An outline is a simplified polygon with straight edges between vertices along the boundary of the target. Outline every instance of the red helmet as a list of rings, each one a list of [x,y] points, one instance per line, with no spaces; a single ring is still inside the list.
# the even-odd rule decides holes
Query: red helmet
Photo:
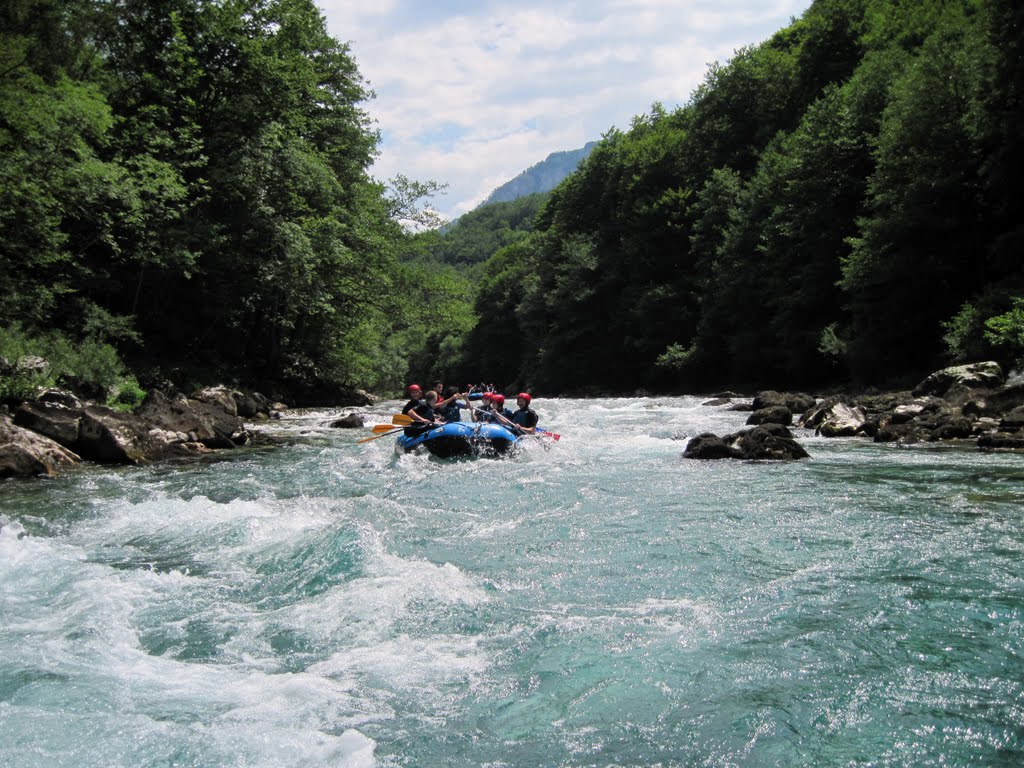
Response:
[[[422,392],[422,388],[418,384],[412,383],[407,386],[407,392],[410,394],[415,391]]]
[[[529,393],[522,392],[517,395],[517,400],[521,399],[525,400],[527,405],[529,405],[532,399]]]
[[[495,405],[500,408],[504,406],[505,398],[502,394],[493,394],[491,397],[491,402]]]
[[[487,401],[491,401],[494,397],[493,393],[489,392],[484,392],[482,396],[482,400]]]

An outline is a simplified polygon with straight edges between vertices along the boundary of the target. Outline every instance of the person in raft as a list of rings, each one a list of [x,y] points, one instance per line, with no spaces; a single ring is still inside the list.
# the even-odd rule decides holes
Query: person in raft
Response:
[[[410,398],[409,402],[402,408],[402,413],[408,415],[410,411],[417,407],[422,402],[423,394],[420,385],[414,383],[408,385],[406,389],[407,394]]]
[[[420,434],[430,428],[444,423],[443,419],[439,418],[435,412],[435,405],[439,399],[436,391],[430,390],[418,404],[406,414],[413,418],[415,423],[406,427],[403,433],[409,436],[414,436]]]
[[[461,420],[461,408],[469,408],[468,401],[468,394],[460,394],[455,387],[449,387],[446,393],[447,397],[436,404],[435,409],[442,419],[447,423],[456,422]],[[461,398],[464,402],[459,402]]]
[[[512,415],[511,420],[516,426],[518,431],[524,434],[535,434],[537,425],[539,420],[538,414],[530,408],[532,399],[531,395],[525,392],[521,392],[517,396],[516,400],[518,409]]]
[[[474,408],[470,407],[471,420],[475,422],[488,422],[492,420],[492,415],[493,411],[491,403],[492,393],[484,392],[481,399],[484,405]]]
[[[505,399],[503,395],[499,394],[491,394],[488,401],[490,407],[482,409],[478,412],[481,418],[478,420],[506,424],[511,423],[511,419],[513,415],[512,411],[505,407]]]

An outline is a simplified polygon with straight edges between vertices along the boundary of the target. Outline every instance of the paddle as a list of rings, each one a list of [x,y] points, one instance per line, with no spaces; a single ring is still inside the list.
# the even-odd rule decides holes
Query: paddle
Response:
[[[416,423],[416,420],[406,414],[395,414],[392,418],[392,423],[396,425],[400,425],[407,426]]]
[[[401,427],[396,427],[380,434],[376,434],[370,437],[361,439],[356,442],[358,443],[364,443],[378,439],[389,435],[393,433],[401,430]],[[382,424],[377,426],[383,426]]]
[[[401,428],[401,425],[381,424],[373,425],[372,432],[376,434],[393,431]]]

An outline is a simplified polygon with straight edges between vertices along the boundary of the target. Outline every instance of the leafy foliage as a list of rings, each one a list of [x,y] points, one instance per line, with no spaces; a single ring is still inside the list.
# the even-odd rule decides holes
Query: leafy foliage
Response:
[[[1024,201],[1008,170],[1019,158],[1024,79],[1020,56],[1024,11],[1006,0],[968,0],[889,3],[882,0],[817,0],[802,17],[761,45],[743,48],[727,63],[713,65],[689,104],[670,112],[656,104],[625,131],[611,130],[577,171],[551,193],[531,236],[491,257],[476,305],[481,324],[470,335],[482,357],[485,337],[505,347],[502,375],[556,391],[731,386],[813,386],[852,379],[882,383],[911,380],[946,362],[946,354],[1007,357],[1015,347],[1016,317],[1012,298],[1024,283],[1020,254]]]
[[[0,323],[24,322],[31,333],[58,331],[71,340],[95,337],[82,318],[101,318],[107,338],[140,363],[170,371],[192,368],[296,391],[317,382],[369,385],[402,379],[406,372],[398,365],[382,378],[381,362],[394,357],[391,338],[398,329],[426,318],[420,307],[393,287],[409,282],[399,257],[409,237],[396,219],[423,216],[416,200],[437,191],[437,185],[400,179],[389,190],[366,173],[379,139],[360,103],[370,96],[345,45],[330,37],[312,0],[248,0],[243,3],[183,1],[94,3],[89,0],[16,0],[0,9],[0,280]]]

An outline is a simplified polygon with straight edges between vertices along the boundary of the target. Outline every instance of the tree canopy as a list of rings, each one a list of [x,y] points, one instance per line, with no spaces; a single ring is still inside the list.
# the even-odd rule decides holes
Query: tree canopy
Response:
[[[1014,342],[1024,279],[1021,259],[1022,194],[1007,174],[1020,153],[1022,82],[1020,56],[1024,11],[1008,0],[817,0],[802,17],[760,45],[740,49],[729,62],[713,65],[689,103],[670,112],[657,103],[626,130],[610,130],[579,169],[552,192],[529,235],[491,256],[475,307],[479,320],[466,346],[482,360],[486,347],[503,343],[502,372],[510,382],[555,391],[666,389],[677,391],[712,386],[816,386],[852,381],[881,384],[909,381],[942,364],[982,355],[1012,363],[1019,351]]]
[[[188,368],[296,389],[315,383],[394,387],[405,377],[407,349],[397,358],[393,346],[399,329],[428,319],[406,291],[414,276],[400,262],[409,238],[394,217],[396,202],[368,172],[379,138],[361,104],[371,96],[348,49],[328,34],[323,18],[311,0],[117,0],[13,0],[0,13],[0,323],[81,337],[88,316],[108,319],[90,328],[120,345],[124,354],[167,372]]]

